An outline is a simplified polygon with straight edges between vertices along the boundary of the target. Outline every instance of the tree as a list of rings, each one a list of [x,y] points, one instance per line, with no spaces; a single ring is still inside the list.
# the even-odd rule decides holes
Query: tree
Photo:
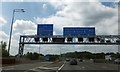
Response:
[[[39,54],[35,52],[34,53],[30,52],[27,52],[27,54],[24,54],[24,57],[31,60],[37,60],[44,55],[40,54]]]
[[[8,57],[9,55],[9,54],[6,48],[7,45],[6,42],[1,41],[0,44],[0,56],[3,57]]]

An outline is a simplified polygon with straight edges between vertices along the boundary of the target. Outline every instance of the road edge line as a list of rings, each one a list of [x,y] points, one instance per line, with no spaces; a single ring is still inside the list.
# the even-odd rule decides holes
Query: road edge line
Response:
[[[64,66],[66,62],[64,62],[58,69],[56,72],[59,72]]]

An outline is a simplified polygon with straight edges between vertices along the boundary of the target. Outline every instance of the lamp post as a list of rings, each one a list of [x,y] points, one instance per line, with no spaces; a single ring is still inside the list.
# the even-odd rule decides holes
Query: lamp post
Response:
[[[10,34],[8,47],[8,54],[10,50],[11,41],[12,31],[13,27],[14,17],[15,12],[25,12],[24,9],[14,9],[13,12],[11,25]]]

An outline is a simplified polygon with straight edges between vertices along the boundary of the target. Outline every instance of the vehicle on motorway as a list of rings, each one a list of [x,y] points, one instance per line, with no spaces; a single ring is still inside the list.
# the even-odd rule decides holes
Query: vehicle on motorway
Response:
[[[66,61],[70,61],[70,59],[68,58],[66,58]]]
[[[72,59],[71,58],[70,65],[77,65],[78,64],[76,59]]]
[[[120,58],[118,58],[114,60],[115,65],[116,64],[120,64]]]
[[[78,59],[79,62],[83,62],[83,59]]]
[[[90,61],[93,61],[93,59],[90,59]]]

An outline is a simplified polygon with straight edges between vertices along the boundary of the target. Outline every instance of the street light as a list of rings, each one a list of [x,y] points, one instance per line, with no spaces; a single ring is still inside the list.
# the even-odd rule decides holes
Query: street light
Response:
[[[14,16],[15,12],[25,12],[24,9],[14,9],[13,12],[12,20],[11,25],[10,34],[9,41],[8,50],[8,54],[10,50],[11,41],[12,31],[14,19]]]

